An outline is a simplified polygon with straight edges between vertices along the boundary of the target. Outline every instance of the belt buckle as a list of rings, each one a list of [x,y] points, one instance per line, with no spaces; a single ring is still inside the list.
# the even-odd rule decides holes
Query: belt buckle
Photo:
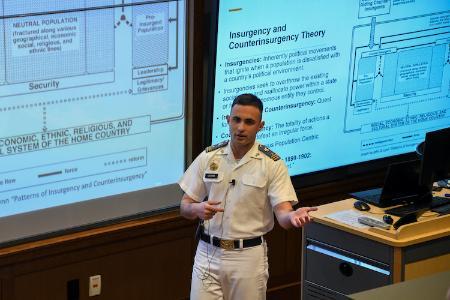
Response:
[[[231,250],[234,249],[234,241],[232,240],[222,240],[221,238],[220,243],[220,247],[227,250]]]

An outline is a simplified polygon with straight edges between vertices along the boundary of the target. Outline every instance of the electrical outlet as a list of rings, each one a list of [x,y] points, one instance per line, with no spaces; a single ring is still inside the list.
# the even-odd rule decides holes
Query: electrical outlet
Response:
[[[93,275],[95,276],[90,276],[89,281],[89,296],[93,296],[100,295],[101,291],[101,275]]]

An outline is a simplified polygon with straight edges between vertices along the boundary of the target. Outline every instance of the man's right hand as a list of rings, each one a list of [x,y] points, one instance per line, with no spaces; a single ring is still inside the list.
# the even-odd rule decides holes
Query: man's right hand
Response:
[[[186,194],[184,194],[181,201],[180,210],[180,214],[184,217],[193,220],[199,218],[203,220],[208,220],[212,218],[218,212],[222,212],[225,210],[219,206],[221,202],[219,201],[207,200],[209,201],[198,202],[194,200]]]
[[[214,215],[218,212],[223,212],[224,210],[223,208],[219,207],[219,206],[221,202],[219,201],[208,200],[203,202],[197,203],[193,203],[195,213],[197,217],[203,220],[208,220],[214,217]]]

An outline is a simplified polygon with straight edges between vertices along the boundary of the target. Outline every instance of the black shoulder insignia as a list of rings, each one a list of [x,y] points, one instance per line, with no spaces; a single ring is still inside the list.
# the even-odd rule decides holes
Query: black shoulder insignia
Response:
[[[267,156],[271,158],[272,160],[277,161],[280,159],[280,156],[271,150],[267,147],[263,145],[259,145],[258,149]]]
[[[229,141],[227,140],[225,141],[223,141],[217,144],[213,145],[210,146],[205,149],[206,152],[210,152],[226,146],[227,146]]]

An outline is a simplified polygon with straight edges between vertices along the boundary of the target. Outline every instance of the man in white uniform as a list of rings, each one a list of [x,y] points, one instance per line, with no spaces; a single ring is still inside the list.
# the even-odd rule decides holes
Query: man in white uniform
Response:
[[[313,207],[305,207],[293,210],[292,205],[297,203],[297,198],[290,179],[286,165],[279,156],[266,147],[256,142],[256,135],[264,126],[262,119],[263,104],[259,98],[251,94],[243,94],[236,97],[232,104],[231,113],[227,118],[231,139],[205,149],[193,162],[179,182],[184,192],[180,207],[181,215],[189,219],[199,218],[201,222],[199,235],[200,241],[197,250],[192,274],[191,293],[191,300],[216,299],[265,299],[268,276],[267,247],[263,236],[274,227],[274,211],[280,225],[284,228],[300,227],[311,221],[309,212],[318,209]]]

